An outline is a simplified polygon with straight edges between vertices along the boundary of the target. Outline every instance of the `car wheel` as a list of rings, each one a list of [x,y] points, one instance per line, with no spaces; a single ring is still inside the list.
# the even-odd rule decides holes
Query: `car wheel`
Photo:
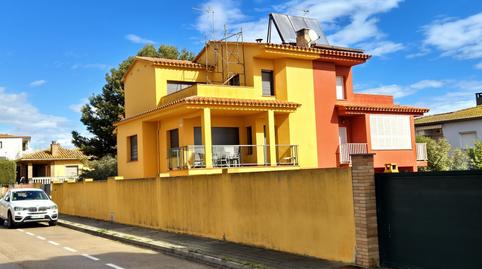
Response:
[[[56,220],[54,221],[49,221],[49,226],[56,226],[57,225],[57,221]]]
[[[8,212],[8,216],[6,222],[7,222],[6,225],[8,229],[12,229],[15,228],[15,223],[12,218],[12,216],[10,212]]]

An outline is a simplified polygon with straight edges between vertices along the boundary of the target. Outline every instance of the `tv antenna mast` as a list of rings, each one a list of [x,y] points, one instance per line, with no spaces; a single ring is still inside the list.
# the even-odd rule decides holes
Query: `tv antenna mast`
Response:
[[[211,33],[210,40],[214,40],[215,30],[215,11],[213,8],[209,7],[203,8],[198,8],[194,7],[191,9],[198,11],[207,13],[211,18]]]

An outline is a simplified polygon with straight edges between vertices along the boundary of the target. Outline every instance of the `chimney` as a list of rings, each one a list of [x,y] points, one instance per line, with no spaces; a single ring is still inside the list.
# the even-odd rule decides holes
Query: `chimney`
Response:
[[[476,93],[476,102],[477,106],[482,105],[482,92],[478,92],[480,93]]]
[[[305,28],[301,29],[296,32],[296,45],[299,47],[309,48],[311,45],[311,40],[309,34],[309,29]]]
[[[59,154],[60,144],[55,141],[52,141],[51,146],[51,154],[54,156],[58,156]]]

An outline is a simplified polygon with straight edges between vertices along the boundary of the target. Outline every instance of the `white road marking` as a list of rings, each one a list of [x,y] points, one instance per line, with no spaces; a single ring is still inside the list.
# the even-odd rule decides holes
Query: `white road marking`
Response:
[[[26,234],[31,236],[35,236],[36,235],[30,232],[26,232]]]
[[[116,269],[123,269],[125,268],[116,265],[114,264],[108,263],[105,265]]]
[[[64,247],[65,250],[72,252],[76,252],[78,251],[69,247]]]
[[[17,231],[21,232],[25,232],[24,231],[23,229],[17,229]]]
[[[85,257],[94,261],[98,261],[100,259],[87,254],[80,254],[84,257]]]
[[[48,241],[48,243],[49,243],[56,246],[60,245],[60,244],[54,241]]]
[[[37,236],[38,239],[42,240],[46,240],[46,238],[41,236]]]

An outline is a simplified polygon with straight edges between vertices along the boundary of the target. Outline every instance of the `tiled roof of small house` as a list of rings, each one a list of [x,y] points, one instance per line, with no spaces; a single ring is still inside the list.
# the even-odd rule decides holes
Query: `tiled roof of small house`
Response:
[[[475,107],[464,109],[452,112],[437,114],[426,116],[415,119],[415,125],[424,125],[441,123],[445,122],[465,120],[472,119],[482,118],[482,105],[480,105]]]
[[[87,155],[86,157],[80,150],[76,149],[67,149],[59,146],[57,152],[58,150],[57,154],[53,155],[51,149],[50,149],[39,151],[34,152],[23,155],[19,160],[19,161],[28,160],[80,160],[87,159]]]

